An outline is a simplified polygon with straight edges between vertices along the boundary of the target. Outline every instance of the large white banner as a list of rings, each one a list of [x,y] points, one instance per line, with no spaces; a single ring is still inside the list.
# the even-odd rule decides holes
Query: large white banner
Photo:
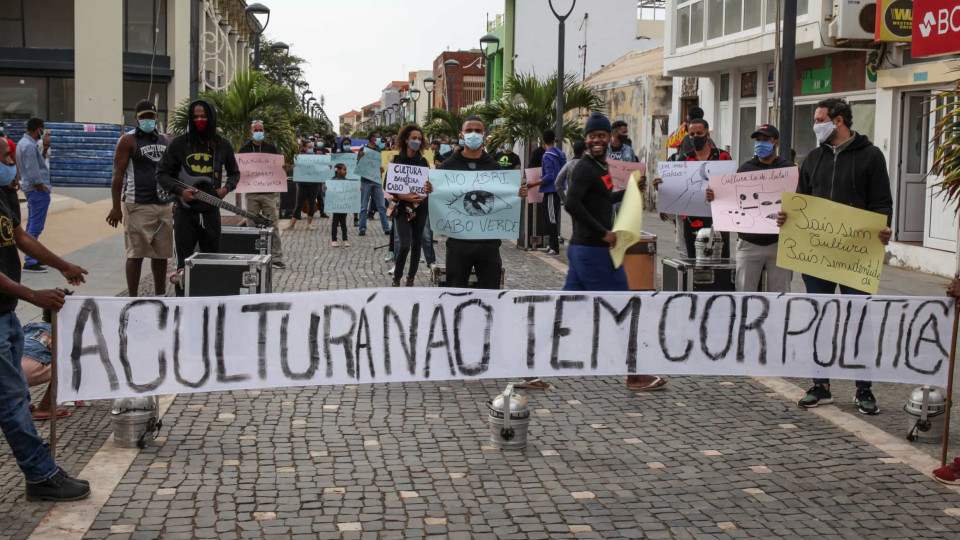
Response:
[[[58,320],[59,400],[87,400],[142,395],[315,385],[446,380],[450,379],[543,377],[629,374],[775,376],[856,379],[945,386],[955,301],[947,298],[716,293],[567,293],[556,291],[487,291],[452,289],[353,290],[205,298],[118,298],[68,297]]]

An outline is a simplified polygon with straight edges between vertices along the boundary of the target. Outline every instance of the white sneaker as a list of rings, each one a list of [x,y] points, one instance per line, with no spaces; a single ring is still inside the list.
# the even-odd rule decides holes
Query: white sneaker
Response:
[[[545,253],[547,255],[554,256],[559,255],[558,251],[556,251],[552,249],[548,249]]]
[[[340,247],[340,246],[339,242],[336,241],[332,241],[331,243],[331,247],[337,248],[335,247]]]
[[[395,271],[395,265],[389,269],[387,273],[390,275],[394,275]]]

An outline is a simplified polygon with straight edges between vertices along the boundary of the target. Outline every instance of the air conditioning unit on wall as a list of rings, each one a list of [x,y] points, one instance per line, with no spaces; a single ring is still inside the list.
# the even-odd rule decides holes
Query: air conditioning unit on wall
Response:
[[[874,41],[876,18],[876,0],[833,0],[833,18],[829,25],[829,36],[837,40]]]

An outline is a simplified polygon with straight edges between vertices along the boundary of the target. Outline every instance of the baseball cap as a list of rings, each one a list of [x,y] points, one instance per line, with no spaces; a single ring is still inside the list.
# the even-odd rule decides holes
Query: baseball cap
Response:
[[[135,114],[138,118],[142,112],[150,112],[157,113],[157,108],[151,101],[147,100],[141,100],[136,104],[135,109]]]
[[[758,127],[756,131],[751,135],[751,139],[756,138],[758,135],[762,135],[774,138],[774,139],[779,140],[780,133],[776,127],[770,124],[765,124]]]

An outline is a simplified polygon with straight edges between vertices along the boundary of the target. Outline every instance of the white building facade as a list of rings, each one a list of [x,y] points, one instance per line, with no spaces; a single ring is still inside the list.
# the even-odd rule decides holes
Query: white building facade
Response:
[[[934,150],[930,143],[934,122],[924,115],[936,106],[923,98],[958,76],[947,71],[951,61],[910,58],[909,45],[887,43],[881,48],[872,43],[872,34],[854,35],[854,39],[838,39],[833,2],[798,0],[796,63],[793,80],[795,98],[792,143],[799,162],[815,145],[813,114],[818,102],[831,96],[848,99],[853,109],[853,130],[868,136],[886,154],[894,204],[893,227],[895,237],[888,250],[890,263],[943,275],[953,275],[958,223],[932,187],[936,179],[928,176]],[[676,128],[692,105],[703,107],[713,139],[741,163],[753,157],[750,135],[758,124],[778,122],[774,116],[775,0],[667,0],[664,56],[664,75],[675,77],[670,129]]]

